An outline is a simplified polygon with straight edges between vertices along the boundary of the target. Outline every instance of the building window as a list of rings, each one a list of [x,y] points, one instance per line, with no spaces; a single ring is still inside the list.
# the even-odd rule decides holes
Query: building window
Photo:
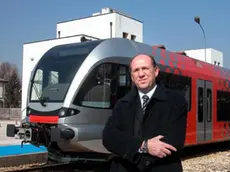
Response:
[[[123,38],[128,38],[128,33],[124,32],[123,33]]]
[[[137,35],[131,35],[131,40],[134,40],[135,42],[136,36]]]

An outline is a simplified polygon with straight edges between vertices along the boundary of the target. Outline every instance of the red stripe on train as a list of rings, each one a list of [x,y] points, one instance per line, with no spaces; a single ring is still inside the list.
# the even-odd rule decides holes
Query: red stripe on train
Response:
[[[46,116],[32,115],[33,114],[29,115],[29,118],[30,122],[43,123],[55,124],[58,123],[59,116]]]

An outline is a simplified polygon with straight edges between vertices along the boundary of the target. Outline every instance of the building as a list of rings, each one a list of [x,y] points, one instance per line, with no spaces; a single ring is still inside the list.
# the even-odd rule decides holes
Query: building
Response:
[[[0,79],[0,108],[4,107],[5,92],[5,86],[7,82],[6,80],[2,79]]]
[[[121,37],[137,41],[138,42],[143,42],[143,23],[140,21],[131,17],[128,15],[113,9],[109,8],[103,8],[100,12],[92,14],[92,16],[57,23],[57,38],[67,37],[82,34],[88,35],[96,38],[103,39],[111,38],[116,37]]]
[[[215,49],[211,48],[207,48],[206,51],[206,57],[205,54],[205,49],[189,50],[185,50],[185,52],[187,55],[188,56],[199,60],[204,61],[211,64],[216,65],[223,67],[223,53]]]

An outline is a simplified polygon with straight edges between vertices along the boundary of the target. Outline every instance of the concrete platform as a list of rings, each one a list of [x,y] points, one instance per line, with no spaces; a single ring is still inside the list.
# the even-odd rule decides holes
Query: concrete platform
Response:
[[[42,163],[47,162],[48,158],[48,154],[46,148],[42,146],[41,147],[37,147],[30,144],[25,144],[22,148],[21,145],[12,145],[0,146],[0,167],[5,167],[22,165],[34,163]]]

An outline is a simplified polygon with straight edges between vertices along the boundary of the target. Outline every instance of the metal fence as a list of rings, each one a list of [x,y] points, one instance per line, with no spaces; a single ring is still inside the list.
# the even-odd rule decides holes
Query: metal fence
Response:
[[[21,119],[21,108],[0,108],[0,120],[17,120]]]

